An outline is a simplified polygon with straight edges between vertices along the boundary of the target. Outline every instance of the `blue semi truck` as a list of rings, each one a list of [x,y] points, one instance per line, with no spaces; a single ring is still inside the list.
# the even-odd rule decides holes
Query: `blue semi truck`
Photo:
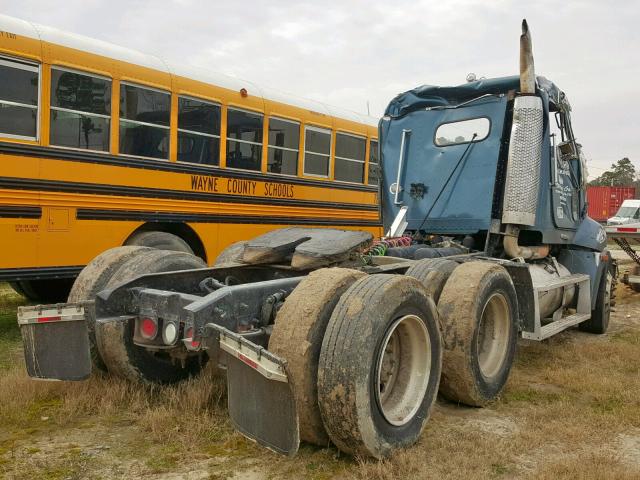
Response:
[[[499,396],[509,376],[519,337],[540,341],[572,326],[600,335],[607,330],[616,270],[601,226],[586,215],[584,159],[572,128],[569,99],[553,82],[535,75],[528,26],[523,22],[519,76],[471,81],[456,87],[421,86],[395,97],[380,122],[380,199],[386,238],[374,239],[366,232],[305,228],[280,229],[228,248],[212,268],[205,268],[186,253],[123,246],[101,254],[78,276],[68,303],[21,308],[19,317],[29,375],[40,379],[83,380],[95,369],[143,383],[171,383],[201,373],[207,364],[226,371],[229,413],[237,430],[276,452],[294,455],[301,441],[324,445],[332,443],[344,452],[381,458],[415,442],[423,430],[438,392],[454,402],[479,407]]]

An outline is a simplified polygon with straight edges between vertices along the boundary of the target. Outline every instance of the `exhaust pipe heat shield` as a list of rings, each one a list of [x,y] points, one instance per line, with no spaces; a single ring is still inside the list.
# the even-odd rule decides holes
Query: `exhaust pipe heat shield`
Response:
[[[543,107],[541,98],[533,95],[515,97],[513,117],[508,155],[508,160],[503,207],[502,222],[508,224],[526,225],[531,226],[535,224],[539,188],[541,160],[541,150],[543,131]]]

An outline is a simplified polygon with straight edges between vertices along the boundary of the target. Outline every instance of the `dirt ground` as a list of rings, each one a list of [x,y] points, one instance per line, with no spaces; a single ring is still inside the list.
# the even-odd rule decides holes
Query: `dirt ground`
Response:
[[[600,479],[605,478],[640,479],[640,295],[623,285],[618,285],[618,302],[612,315],[609,333],[599,336],[570,330],[542,343],[520,341],[515,366],[503,395],[486,409],[467,408],[439,400],[432,418],[419,444],[383,462],[350,458],[331,448],[323,449],[303,444],[297,457],[289,459],[264,450],[233,431],[226,414],[225,382],[208,374],[175,387],[147,388],[96,375],[84,383],[34,382],[25,373],[14,310],[25,301],[4,284],[0,286],[0,477],[11,479],[141,478],[146,479],[231,479],[242,480],[282,479],[362,479],[499,478],[555,479],[560,478]]]

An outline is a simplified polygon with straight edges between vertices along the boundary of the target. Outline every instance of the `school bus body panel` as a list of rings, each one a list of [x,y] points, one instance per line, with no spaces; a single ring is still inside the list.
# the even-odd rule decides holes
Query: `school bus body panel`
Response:
[[[0,131],[0,252],[0,279],[39,278],[76,275],[80,268],[104,250],[124,244],[136,230],[181,225],[193,232],[204,248],[204,255],[211,264],[221,249],[238,240],[250,238],[276,228],[297,225],[366,230],[377,236],[381,234],[377,187],[367,185],[371,142],[378,138],[374,119],[259,87],[253,83],[190,67],[177,67],[152,56],[0,15],[0,60],[34,66],[38,71],[37,134],[32,138],[15,138]],[[111,88],[108,145],[104,153],[51,145],[51,82],[54,69],[108,79]],[[170,95],[169,147],[165,160],[124,155],[120,151],[120,91],[124,84],[163,91]],[[178,99],[184,97],[220,106],[218,166],[178,162]],[[231,109],[261,114],[262,118],[261,159],[257,171],[227,168],[227,114]],[[275,119],[295,122],[299,128],[296,176],[268,172],[270,146],[269,121]],[[336,137],[341,132],[367,141],[361,183],[334,182]],[[326,177],[305,173],[305,130],[307,126],[331,130],[331,149]]]

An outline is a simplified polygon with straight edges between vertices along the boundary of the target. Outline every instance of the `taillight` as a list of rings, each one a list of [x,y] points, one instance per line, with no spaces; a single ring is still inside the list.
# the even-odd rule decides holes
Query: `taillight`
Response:
[[[184,337],[184,341],[187,342],[187,347],[191,347],[191,348],[195,349],[199,348],[200,344],[200,341],[196,340],[193,339],[194,331],[193,327],[188,327],[185,332]]]
[[[156,322],[154,319],[147,317],[143,317],[140,321],[140,333],[142,337],[149,340],[153,340],[157,335],[158,331],[158,327]]]

